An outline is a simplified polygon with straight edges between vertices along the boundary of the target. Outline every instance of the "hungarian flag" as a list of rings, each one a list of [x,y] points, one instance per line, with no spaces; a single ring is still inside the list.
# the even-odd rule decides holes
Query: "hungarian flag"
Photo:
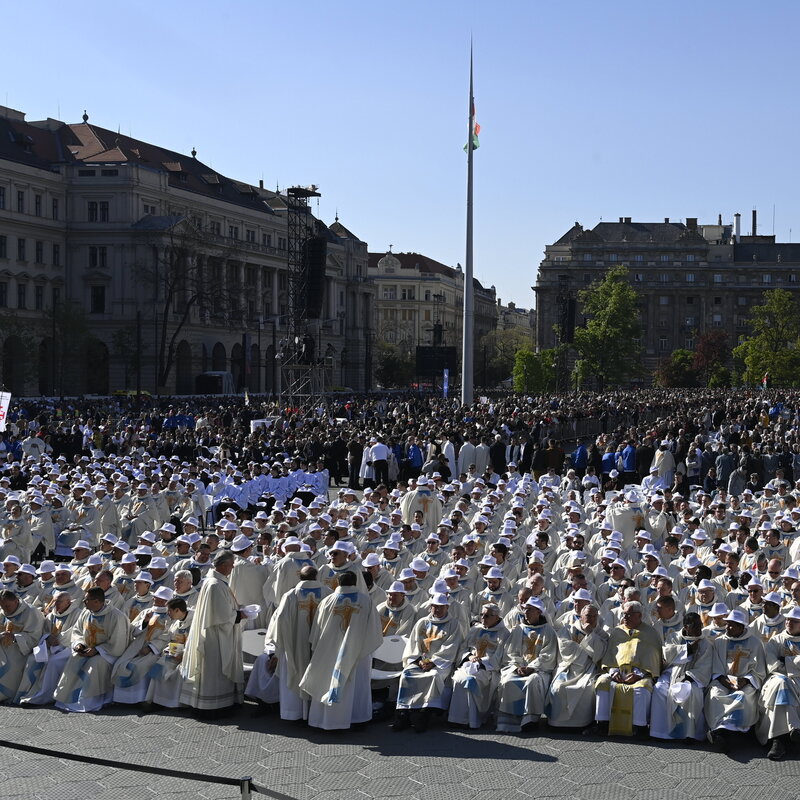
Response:
[[[473,99],[471,106],[471,113],[470,117],[472,136],[472,149],[474,150],[478,149],[480,145],[479,140],[479,135],[481,127],[476,120],[475,105]],[[464,147],[464,151],[466,152],[468,148],[468,143]]]
[[[768,385],[769,373],[765,372],[761,382],[762,384],[762,388],[766,389]]]

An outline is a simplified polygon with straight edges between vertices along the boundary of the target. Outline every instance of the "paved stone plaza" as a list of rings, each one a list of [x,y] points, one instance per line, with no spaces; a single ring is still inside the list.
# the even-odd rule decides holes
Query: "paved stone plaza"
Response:
[[[622,740],[587,740],[571,733],[521,737],[483,732],[449,731],[436,722],[426,734],[394,733],[384,723],[371,725],[361,731],[325,733],[269,717],[252,717],[250,704],[224,722],[203,723],[180,713],[140,714],[116,707],[95,715],[65,714],[51,708],[35,709],[0,708],[0,738],[61,751],[226,777],[252,776],[257,783],[300,800],[361,800],[391,798],[427,800],[472,800],[476,798],[579,798],[587,800],[677,800],[726,797],[741,800],[786,800],[800,797],[800,769],[795,754],[778,764],[765,760],[763,749],[752,745],[737,746],[728,756],[712,752],[706,744],[693,748],[650,741],[640,744]],[[79,800],[103,797],[109,800],[143,800],[153,797],[183,800],[239,798],[238,789],[89,765],[0,748],[0,797],[30,800]]]

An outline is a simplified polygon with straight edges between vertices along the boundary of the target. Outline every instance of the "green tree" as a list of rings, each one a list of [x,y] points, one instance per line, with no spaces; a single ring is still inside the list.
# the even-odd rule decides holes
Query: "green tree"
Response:
[[[744,369],[741,377],[744,383],[757,385],[768,372],[770,385],[783,386],[797,386],[800,380],[800,307],[792,294],[787,290],[777,289],[764,292],[762,305],[753,307],[749,323],[752,334],[732,352],[734,357],[743,363]]]
[[[531,342],[530,332],[520,328],[510,328],[503,330],[496,330],[490,331],[481,338],[475,351],[475,371],[481,385],[485,387],[493,387],[510,377],[514,368],[516,354],[521,348],[530,350]]]
[[[415,363],[406,357],[396,345],[383,341],[377,341],[376,346],[377,363],[376,378],[379,384],[385,388],[398,387],[408,387],[414,376]]]
[[[584,313],[589,319],[585,326],[576,328],[573,345],[579,356],[576,366],[579,381],[595,378],[599,389],[603,389],[607,383],[619,384],[640,373],[640,362],[641,348],[635,341],[641,337],[640,315],[637,301],[638,295],[630,283],[628,270],[622,266],[611,267],[601,280],[595,282],[581,291],[579,297]]]
[[[515,392],[524,393],[540,393],[555,389],[555,380],[557,357],[557,349],[544,350],[539,353],[535,353],[528,349],[521,349],[516,352],[513,370],[513,387]]]
[[[697,387],[699,383],[699,374],[694,365],[695,355],[692,351],[685,349],[676,349],[671,355],[661,361],[654,377],[657,385],[665,388],[674,387]]]

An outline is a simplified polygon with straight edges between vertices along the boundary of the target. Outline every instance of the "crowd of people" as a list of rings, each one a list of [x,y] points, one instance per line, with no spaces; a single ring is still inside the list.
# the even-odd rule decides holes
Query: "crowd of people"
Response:
[[[438,717],[453,726],[523,733],[541,726],[580,729],[584,734],[703,740],[728,750],[734,733],[753,733],[773,760],[785,757],[800,728],[800,394],[788,392],[640,391],[543,397],[497,395],[464,407],[455,400],[407,395],[338,398],[300,407],[236,400],[150,401],[143,409],[132,399],[20,403],[12,409],[0,449],[0,701],[23,705],[53,704],[66,711],[94,712],[109,703],[154,705],[214,716],[240,704],[246,696],[290,719],[331,731],[388,718],[394,730],[423,732]],[[388,637],[404,637],[402,661],[373,681],[373,657]],[[266,628],[265,647],[248,676],[243,669],[242,636]]]

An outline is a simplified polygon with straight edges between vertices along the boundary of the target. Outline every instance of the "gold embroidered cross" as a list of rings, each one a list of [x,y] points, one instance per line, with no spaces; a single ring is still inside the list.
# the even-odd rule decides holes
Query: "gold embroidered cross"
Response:
[[[145,637],[145,642],[150,642],[158,630],[164,630],[164,625],[160,615],[155,614],[149,619],[148,628]]]
[[[352,615],[360,613],[360,606],[346,602],[335,607],[334,615],[341,617],[341,626],[343,631],[347,631],[351,620]]]
[[[90,618],[84,627],[84,635],[85,643],[88,648],[93,648],[96,646],[98,637],[101,634],[105,634],[104,628],[97,624],[93,618]]]
[[[730,667],[730,674],[734,675],[738,675],[739,666],[742,658],[745,657],[749,657],[750,651],[740,645],[735,647],[728,653],[734,657]]]
[[[526,644],[526,655],[529,659],[537,657],[539,646],[543,638],[538,634],[534,632],[529,636],[527,637]]]
[[[424,652],[426,653],[430,652],[431,646],[434,642],[445,638],[445,632],[434,626],[428,630],[431,631],[429,636],[423,638]]]
[[[384,636],[390,635],[391,631],[399,627],[393,616],[389,613],[387,616],[386,621],[383,627],[382,631]]]
[[[477,658],[481,659],[485,657],[487,651],[494,651],[496,648],[496,644],[488,638],[480,638],[476,645],[476,654]]]
[[[313,594],[309,594],[304,601],[298,602],[298,608],[306,612],[307,616],[307,621],[310,627],[312,623],[316,609],[318,605],[318,602],[316,598]]]

